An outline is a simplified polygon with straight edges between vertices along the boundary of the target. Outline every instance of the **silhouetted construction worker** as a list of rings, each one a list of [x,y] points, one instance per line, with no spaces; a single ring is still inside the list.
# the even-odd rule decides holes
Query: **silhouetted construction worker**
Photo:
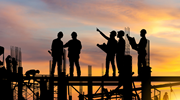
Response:
[[[169,100],[168,93],[166,91],[163,97],[163,100]]]
[[[145,50],[147,44],[147,40],[145,36],[147,32],[145,31],[147,30],[143,29],[140,31],[141,40],[140,38],[139,45],[138,43],[136,48],[133,49],[137,50],[138,54],[138,74],[139,76],[141,72],[141,68],[143,67],[146,67],[146,59],[145,58],[147,54],[146,52],[146,48]],[[127,33],[127,37],[130,38],[128,35]]]
[[[109,67],[110,61],[113,69],[113,77],[115,77],[116,70],[115,69],[114,59],[116,51],[117,41],[115,40],[116,32],[117,31],[111,31],[110,34],[110,38],[108,37],[97,28],[97,31],[100,32],[100,33],[104,38],[108,40],[107,44],[107,48],[106,53],[107,53],[106,58],[106,75],[105,73],[104,77],[108,77],[109,75]]]
[[[116,36],[120,39],[119,40],[117,43],[117,47],[116,60],[117,66],[119,73],[120,74],[123,70],[120,69],[123,67],[124,67],[124,63],[123,59],[125,54],[125,40],[123,39],[124,33],[125,35],[124,31],[120,30],[119,32],[118,30],[118,35]]]
[[[7,70],[8,72],[12,72],[12,59],[10,55],[8,55],[5,60],[6,60],[6,64]]]
[[[27,78],[31,78],[29,77],[32,75],[33,78],[35,75],[40,73],[40,71],[38,70],[30,69],[32,70],[28,70],[25,74]],[[28,86],[30,82],[30,79],[28,80]]]
[[[68,54],[70,65],[70,77],[73,77],[74,65],[75,63],[77,70],[77,76],[80,77],[81,73],[79,62],[80,55],[79,57],[80,53],[80,50],[81,52],[82,46],[80,40],[77,39],[77,33],[76,32],[72,32],[71,36],[72,38],[72,40],[69,40],[64,46],[64,47],[68,47]]]
[[[52,60],[52,66],[51,75],[54,75],[56,63],[57,61],[58,71],[62,72],[62,64],[63,50],[63,42],[61,40],[62,36],[63,38],[63,33],[61,31],[57,34],[57,38],[53,40],[51,47],[52,55],[53,59]]]
[[[139,53],[138,58],[138,74],[140,70],[141,72],[141,67],[146,67],[146,62],[145,58],[147,54],[146,52],[146,48],[145,50],[147,44],[147,40],[145,36],[147,32],[145,31],[147,30],[143,29],[140,31],[140,35],[142,38],[140,40],[139,44],[137,45],[138,55]]]

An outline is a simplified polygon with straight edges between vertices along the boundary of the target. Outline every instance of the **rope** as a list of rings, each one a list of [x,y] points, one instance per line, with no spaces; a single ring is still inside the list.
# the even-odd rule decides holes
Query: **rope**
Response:
[[[176,99],[177,100],[177,98],[173,90],[174,95]]]
[[[170,86],[171,92],[173,92],[176,99],[177,100],[177,98],[174,91],[172,90],[172,86]],[[171,94],[170,93],[170,95],[171,95]]]

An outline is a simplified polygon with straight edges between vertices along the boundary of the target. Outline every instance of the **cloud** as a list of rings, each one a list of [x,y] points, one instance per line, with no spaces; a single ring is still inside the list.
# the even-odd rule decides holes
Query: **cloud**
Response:
[[[167,32],[167,30],[171,30],[173,29],[168,27],[172,27],[175,25],[168,23],[168,22],[172,20],[176,20],[179,19],[180,15],[179,13],[179,9],[175,7],[162,5],[162,6],[155,5],[149,4],[141,0],[136,1],[130,0],[126,1],[122,0],[119,1],[115,0],[108,0],[102,1],[84,1],[80,0],[74,1],[71,0],[67,1],[60,0],[58,1],[54,0],[48,1],[50,0],[41,0],[46,3],[51,10],[55,13],[57,13],[61,12],[61,14],[66,15],[73,16],[76,21],[77,19],[81,23],[85,25],[98,26],[100,26],[113,29],[117,29],[121,28],[121,29],[128,26],[131,28],[131,32],[140,34],[139,33],[139,31],[143,28],[147,29],[150,34],[155,36],[157,35],[155,34]],[[163,24],[171,24],[167,26]],[[171,35],[172,34],[174,32],[170,31]],[[174,40],[174,37],[172,37],[171,40]],[[165,37],[161,36],[161,37],[166,38],[166,35]],[[175,30],[178,31],[180,30]]]

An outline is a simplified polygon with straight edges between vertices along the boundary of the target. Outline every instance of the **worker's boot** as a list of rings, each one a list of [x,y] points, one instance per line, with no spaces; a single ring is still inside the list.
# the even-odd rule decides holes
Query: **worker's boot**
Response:
[[[106,74],[101,77],[109,77],[109,76],[106,72]]]

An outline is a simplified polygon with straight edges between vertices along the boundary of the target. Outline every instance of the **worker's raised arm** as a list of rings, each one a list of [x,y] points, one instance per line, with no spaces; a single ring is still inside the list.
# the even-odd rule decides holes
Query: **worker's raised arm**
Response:
[[[100,33],[104,38],[108,40],[110,38],[108,37],[97,28],[96,30],[99,32],[100,32]]]

